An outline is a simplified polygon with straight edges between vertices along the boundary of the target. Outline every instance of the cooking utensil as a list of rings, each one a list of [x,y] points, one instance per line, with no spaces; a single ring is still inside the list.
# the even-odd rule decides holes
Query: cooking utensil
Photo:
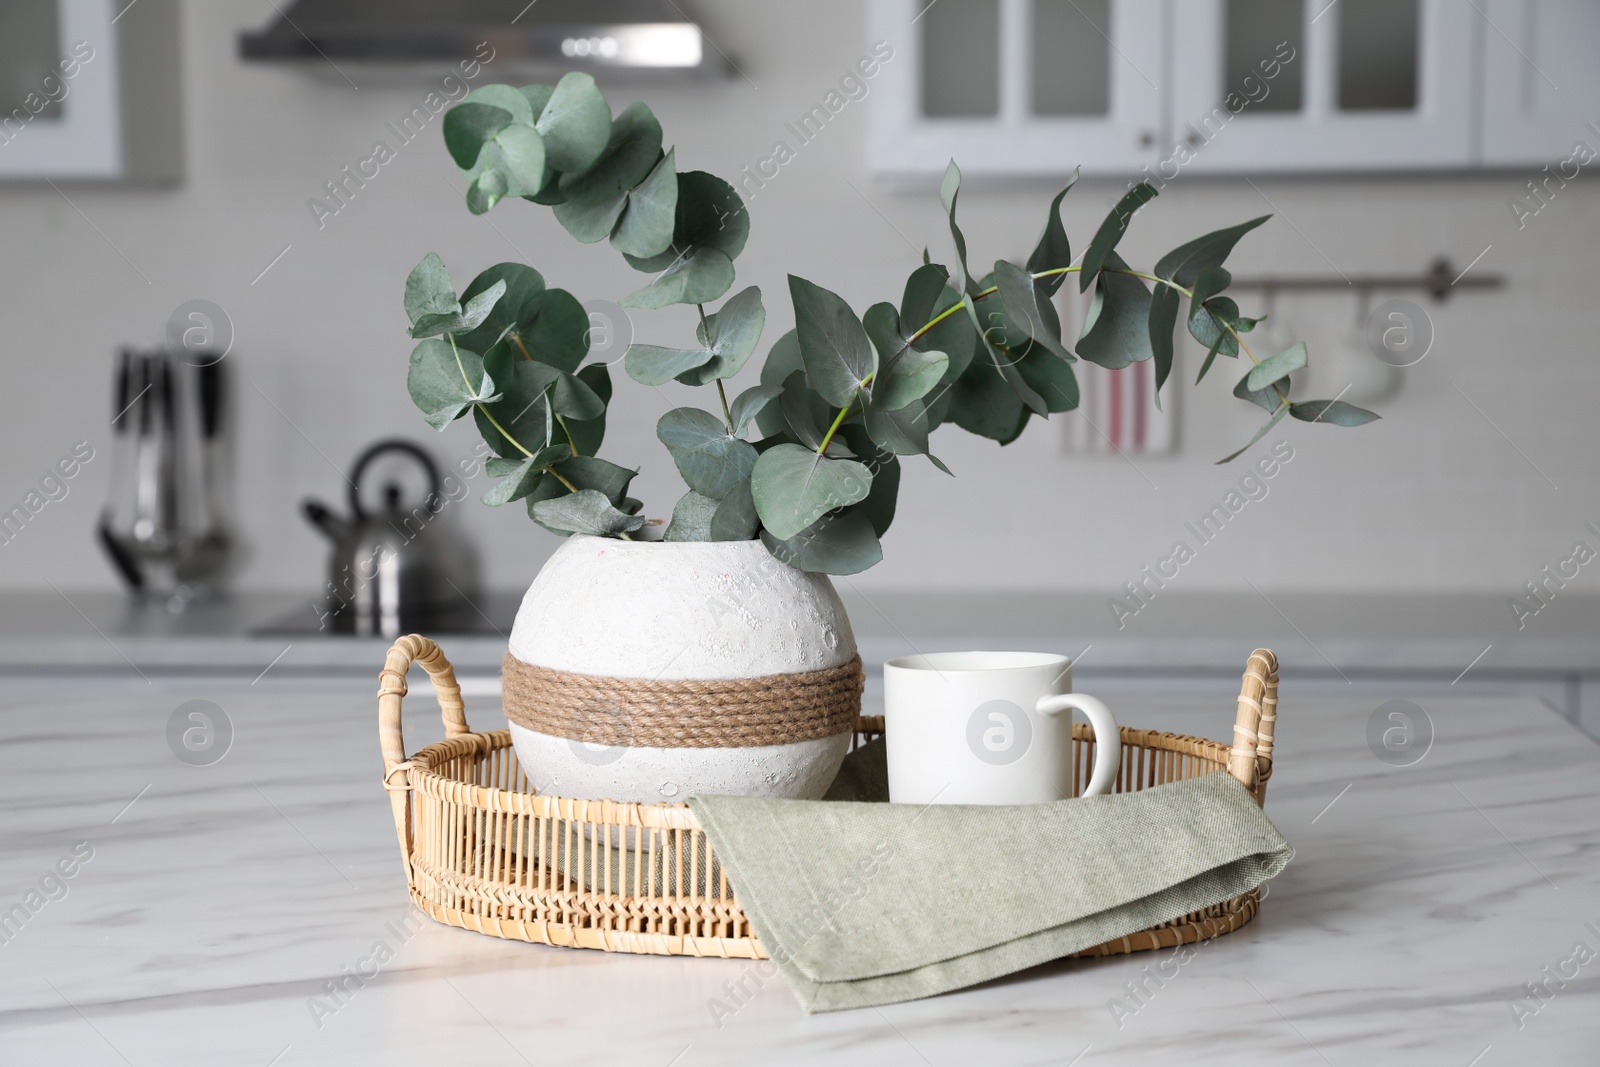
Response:
[[[391,637],[435,624],[470,608],[476,593],[475,559],[472,551],[437,520],[447,502],[438,468],[429,454],[412,441],[389,438],[373,444],[357,457],[349,478],[349,516],[342,516],[318,500],[307,498],[301,506],[303,516],[334,545],[320,623],[324,630]],[[374,460],[396,454],[413,460],[426,475],[428,490],[420,502],[406,507],[398,483],[385,482],[381,508],[369,511],[362,501],[363,480]]]
[[[111,495],[98,523],[97,537],[120,575],[133,593],[177,611],[218,591],[235,552],[226,512],[225,493],[231,458],[227,378],[220,353],[184,353],[181,359],[164,349],[144,352],[121,350],[114,375],[113,406],[114,455]]]

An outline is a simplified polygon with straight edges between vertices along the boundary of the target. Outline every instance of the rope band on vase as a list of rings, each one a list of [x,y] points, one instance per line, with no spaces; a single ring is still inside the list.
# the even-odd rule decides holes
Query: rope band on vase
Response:
[[[847,733],[856,728],[865,675],[859,655],[839,666],[805,672],[738,679],[646,679],[593,676],[530,665],[507,653],[503,665],[503,707],[510,722],[539,733],[595,744],[675,748],[751,747],[792,743]]]

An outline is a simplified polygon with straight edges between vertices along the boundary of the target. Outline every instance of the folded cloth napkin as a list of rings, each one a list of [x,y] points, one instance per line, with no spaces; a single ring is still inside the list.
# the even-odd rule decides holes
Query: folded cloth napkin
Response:
[[[689,799],[758,936],[807,1013],[903,1002],[973,985],[1130,934],[1243,893],[1282,871],[1292,850],[1238,781],[1225,771],[1129,793],[1022,806],[888,805],[880,741],[853,753],[826,801],[804,801],[712,795]]]

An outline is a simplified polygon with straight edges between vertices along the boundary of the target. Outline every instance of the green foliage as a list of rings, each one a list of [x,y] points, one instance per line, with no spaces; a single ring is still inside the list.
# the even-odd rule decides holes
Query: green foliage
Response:
[[[694,491],[718,501],[722,499],[742,482],[748,481],[757,463],[757,451],[750,443],[734,436],[726,425],[715,416],[700,409],[684,407],[668,411],[657,423],[657,436],[672,456],[685,483]]]
[[[781,541],[795,536],[828,513],[863,500],[870,489],[873,473],[863,465],[850,459],[831,459],[799,444],[781,443],[760,454],[754,465],[751,486],[755,507],[764,527]]]
[[[742,198],[728,182],[704,171],[681,172],[651,109],[636,101],[615,115],[590,76],[571,72],[554,85],[481,86],[448,112],[441,125],[446,150],[466,183],[468,212],[482,214],[513,197],[551,208],[559,224],[580,243],[609,242],[633,269],[651,276],[623,305],[651,309],[693,304],[699,316],[693,343],[631,344],[621,362],[630,379],[657,388],[716,386],[711,410],[678,406],[659,419],[656,432],[689,489],[673,506],[667,541],[762,540],[775,557],[803,569],[850,575],[876,564],[895,513],[903,461],[915,455],[950,473],[930,451],[930,435],[948,422],[1005,445],[1034,418],[1077,409],[1077,359],[1109,369],[1153,361],[1158,402],[1176,361],[1178,318],[1206,352],[1197,382],[1220,356],[1250,355],[1251,365],[1233,392],[1270,415],[1243,453],[1288,414],[1303,422],[1355,427],[1378,416],[1338,400],[1290,400],[1291,377],[1307,365],[1304,344],[1259,361],[1243,339],[1256,325],[1225,292],[1233,279],[1223,264],[1238,242],[1265,217],[1216,230],[1176,247],[1147,272],[1133,269],[1116,251],[1135,214],[1158,195],[1148,183],[1131,187],[1098,227],[1076,267],[1060,210],[1077,174],[1051,199],[1040,235],[1024,264],[1001,258],[983,278],[970,272],[967,237],[956,218],[963,176],[952,160],[940,184],[940,201],[954,251],[952,267],[924,258],[908,275],[898,304],[880,301],[858,316],[844,296],[800,277],[787,279],[795,326],[770,346],[756,384],[729,398],[730,382],[746,372],[766,326],[767,310],[755,285],[731,295],[751,222]],[[403,304],[414,340],[407,389],[429,423],[441,431],[468,412],[495,456],[485,466],[496,482],[482,498],[493,506],[521,500],[534,521],[554,532],[628,538],[646,525],[641,502],[627,495],[636,471],[600,457],[613,390],[607,365],[589,362],[590,320],[581,302],[527,265],[501,262],[483,271],[458,295],[442,260],[430,252],[407,277]],[[1076,338],[1068,344],[1054,298],[1073,272],[1094,297]]]
[[[590,489],[583,489],[564,496],[534,503],[530,510],[541,524],[555,532],[586,534],[596,536],[615,536],[636,531],[645,525],[646,518],[628,514],[618,509],[600,492]]]

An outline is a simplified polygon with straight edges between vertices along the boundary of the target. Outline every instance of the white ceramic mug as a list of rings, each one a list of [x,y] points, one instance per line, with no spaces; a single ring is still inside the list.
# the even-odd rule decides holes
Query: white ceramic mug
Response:
[[[1094,696],[1072,693],[1071,661],[1062,655],[1024,652],[957,652],[907,656],[886,662],[884,670],[887,762],[891,802],[921,804],[1039,804],[1073,797],[1073,752],[1070,711],[1084,711],[1095,731],[1097,754],[1085,796],[1110,792],[1120,763],[1120,734],[1109,708]]]

